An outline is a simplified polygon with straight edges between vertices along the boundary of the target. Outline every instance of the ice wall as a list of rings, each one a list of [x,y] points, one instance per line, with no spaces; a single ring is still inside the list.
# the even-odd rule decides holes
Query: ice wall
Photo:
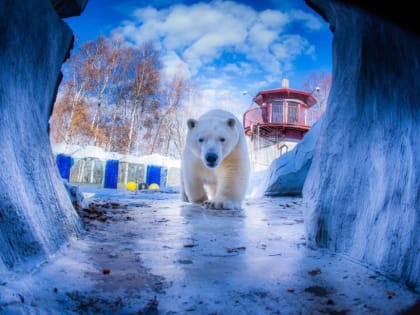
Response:
[[[72,32],[58,16],[51,2],[47,0],[2,0],[0,4],[0,44],[0,141],[1,145],[0,164],[1,168],[0,177],[0,275],[10,270],[17,271],[30,269],[53,253],[71,237],[77,235],[81,229],[81,224],[78,216],[73,207],[58,173],[51,149],[48,134],[48,122],[57,87],[61,66],[72,44]],[[66,1],[60,1],[61,8],[65,8]],[[69,0],[73,4],[82,2]]]
[[[338,1],[312,0],[307,2],[318,10],[329,22],[333,31],[333,81],[326,111],[317,144],[311,168],[304,186],[303,194],[308,207],[305,214],[309,245],[328,248],[370,265],[405,283],[412,289],[420,290],[420,82],[418,77],[420,73],[420,38],[375,16]]]

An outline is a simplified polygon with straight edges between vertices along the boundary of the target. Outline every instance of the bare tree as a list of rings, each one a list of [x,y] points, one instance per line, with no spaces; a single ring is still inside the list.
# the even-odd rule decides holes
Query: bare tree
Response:
[[[127,91],[131,106],[129,118],[128,141],[126,151],[125,153],[130,154],[132,151],[136,136],[140,136],[142,129],[142,123],[145,123],[145,127],[147,127],[147,120],[151,118],[146,116],[152,115],[157,105],[153,100],[153,98],[157,93],[159,85],[159,66],[158,53],[153,47],[153,43],[148,43],[139,49],[127,49],[125,52],[128,63],[133,65],[134,70],[128,78],[128,86]],[[137,119],[141,124],[137,126],[138,130],[135,129],[135,123]]]
[[[193,107],[200,108],[200,99],[195,86],[192,81],[188,81],[181,75],[176,75],[170,80],[165,81],[161,88],[162,89],[160,101],[163,103],[159,117],[159,121],[154,135],[153,144],[151,149],[151,153],[158,152],[164,155],[176,158],[180,158],[185,143],[185,139],[187,131],[187,123],[188,118],[193,117]]]
[[[73,93],[71,89],[71,80],[69,84],[65,85],[55,105],[53,114],[50,120],[51,129],[50,136],[52,141],[56,143],[61,142],[77,144],[87,142],[93,135],[93,131],[89,122],[89,114],[87,110],[87,106],[84,102],[84,98],[80,96],[80,92]]]
[[[91,124],[91,127],[94,131],[94,135],[93,144],[96,145],[104,140],[99,131],[100,125],[101,108],[106,102],[106,98],[111,96],[111,89],[118,65],[120,51],[118,39],[113,38],[109,39],[104,37],[100,37],[94,41],[90,41],[81,46],[80,54],[84,60],[84,73],[85,73],[91,98],[96,100],[96,104]]]
[[[108,95],[108,87],[117,63],[118,51],[115,47],[115,43],[101,37],[99,39],[85,43],[68,61],[68,67],[66,72],[70,74],[68,79],[64,81],[60,88],[60,92],[52,116],[52,125],[56,124],[52,129],[52,139],[56,141],[64,141],[65,143],[74,142],[76,139],[75,135],[70,133],[79,132],[83,137],[87,144],[93,140],[93,144],[102,143],[106,141],[103,131],[99,129],[100,107],[104,97]],[[92,103],[96,103],[93,118],[92,117],[90,108]],[[63,140],[58,136],[64,125]],[[91,121],[88,127],[86,122],[81,120],[81,116],[85,119]]]
[[[139,48],[127,47],[122,47],[117,40],[101,37],[85,44],[70,58],[67,71],[67,80],[63,80],[51,120],[51,139],[56,142],[63,141],[69,142],[82,141],[96,145],[102,145],[109,150],[114,150],[131,155],[134,149],[150,150],[151,142],[153,138],[152,134],[159,117],[158,110],[161,104],[158,100],[160,80],[159,52],[155,50],[152,43],[148,43]]]
[[[183,99],[188,88],[188,84],[183,76],[175,75],[172,80],[164,82],[162,85],[161,100],[163,109],[158,124],[157,129],[155,133],[151,150],[151,154],[155,152],[157,146],[162,142],[166,142],[164,145],[165,149],[163,153],[167,156],[169,149],[169,144],[176,136],[176,115],[182,105]]]
[[[81,122],[80,116],[75,119],[75,117],[80,109],[80,106],[83,102],[87,89],[88,83],[85,79],[84,62],[80,55],[75,54],[66,64],[69,68],[70,78],[61,85],[58,96],[50,122],[51,139],[55,142],[59,142],[64,141],[65,143],[69,143],[71,135],[78,129],[77,124]]]
[[[317,101],[320,111],[324,112],[326,108],[326,104],[331,87],[332,79],[332,75],[328,72],[322,71],[320,72],[312,72],[305,81],[304,86],[307,91],[310,91]]]

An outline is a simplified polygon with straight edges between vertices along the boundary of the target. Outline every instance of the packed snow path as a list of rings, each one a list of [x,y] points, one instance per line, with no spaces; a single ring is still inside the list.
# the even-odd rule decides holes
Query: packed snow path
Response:
[[[87,230],[81,239],[73,241],[57,255],[55,260],[42,266],[31,275],[1,280],[0,313],[11,314],[241,314],[397,314],[419,301],[420,296],[370,269],[347,259],[322,250],[311,250],[306,247],[301,198],[267,198],[247,200],[243,211],[211,210],[181,202],[179,194],[148,191],[95,190],[85,188],[84,192],[89,193],[81,213]]]

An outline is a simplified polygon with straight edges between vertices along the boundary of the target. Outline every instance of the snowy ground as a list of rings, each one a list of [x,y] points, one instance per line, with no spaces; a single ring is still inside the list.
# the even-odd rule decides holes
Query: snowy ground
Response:
[[[0,314],[243,314],[397,314],[419,301],[420,296],[374,271],[348,259],[322,250],[312,251],[305,246],[304,228],[301,198],[270,198],[248,199],[243,211],[208,210],[181,202],[178,193],[111,190],[81,187],[86,197],[82,213],[87,230],[81,239],[74,240],[50,262],[45,264],[29,275],[16,275],[6,279],[0,279]]]

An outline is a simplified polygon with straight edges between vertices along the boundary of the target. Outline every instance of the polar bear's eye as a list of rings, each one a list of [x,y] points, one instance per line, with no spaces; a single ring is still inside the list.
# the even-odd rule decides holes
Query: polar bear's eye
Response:
[[[225,138],[223,137],[222,136],[219,140],[222,142],[225,142]]]
[[[203,138],[199,138],[198,141],[200,143],[201,143],[205,140]]]

